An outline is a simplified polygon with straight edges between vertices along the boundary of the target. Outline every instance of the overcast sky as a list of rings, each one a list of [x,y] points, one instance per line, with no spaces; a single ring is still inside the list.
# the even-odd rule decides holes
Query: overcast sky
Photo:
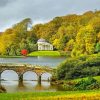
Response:
[[[0,0],[0,31],[4,31],[7,27],[11,27],[14,24],[20,21],[25,18],[27,18],[27,17],[32,19],[33,23],[33,24],[40,23],[40,22],[43,23],[48,21],[57,16],[61,16],[74,13],[81,14],[86,11],[92,10],[94,11],[95,9],[100,10],[100,0]]]

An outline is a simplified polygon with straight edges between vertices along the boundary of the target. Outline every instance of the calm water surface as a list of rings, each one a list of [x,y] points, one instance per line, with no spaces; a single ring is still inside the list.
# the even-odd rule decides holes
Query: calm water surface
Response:
[[[59,91],[63,90],[63,89],[57,86],[53,86],[50,84],[51,83],[47,81],[49,77],[50,78],[52,75],[49,73],[44,73],[42,76],[42,80],[46,80],[44,81],[42,81],[41,84],[37,84],[39,83],[36,81],[38,79],[36,73],[29,71],[24,74],[23,77],[24,80],[23,83],[19,83],[18,81],[18,77],[17,73],[11,70],[8,70],[4,71],[1,75],[1,79],[7,80],[5,81],[1,81],[1,85],[5,87],[8,93],[21,92],[38,92],[42,91],[40,92],[47,91]],[[29,57],[25,58],[0,58],[0,63],[23,63],[27,64],[40,65],[44,66],[45,65],[51,67],[55,67],[61,63],[61,62],[65,60],[65,57]]]
[[[65,60],[65,57],[27,57],[25,58],[0,58],[0,63],[23,63],[36,65],[40,65],[44,66],[44,65],[52,67],[59,65],[61,62]]]

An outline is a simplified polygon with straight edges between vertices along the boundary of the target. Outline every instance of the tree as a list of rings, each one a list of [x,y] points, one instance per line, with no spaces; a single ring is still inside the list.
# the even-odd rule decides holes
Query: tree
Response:
[[[76,39],[76,43],[73,50],[72,51],[72,55],[75,56],[77,55],[78,56],[82,54],[93,54],[95,51],[96,35],[96,34],[92,25],[88,25],[86,26],[81,28],[77,34]]]
[[[96,36],[96,34],[92,26],[91,25],[87,25],[89,26],[86,26],[86,31],[85,29],[86,34],[85,38],[86,48],[86,52],[89,54],[93,54],[95,50]]]
[[[55,39],[53,42],[54,47],[58,49],[60,49],[61,43],[60,45],[60,40],[59,39]]]
[[[85,41],[85,27],[81,27],[83,28],[80,28],[79,32],[77,33],[75,45],[71,53],[72,56],[78,56],[82,54],[84,54],[85,50],[86,52]]]
[[[72,38],[70,41],[69,39],[69,41],[66,45],[67,52],[68,51],[72,51],[74,47],[75,42],[74,41]]]

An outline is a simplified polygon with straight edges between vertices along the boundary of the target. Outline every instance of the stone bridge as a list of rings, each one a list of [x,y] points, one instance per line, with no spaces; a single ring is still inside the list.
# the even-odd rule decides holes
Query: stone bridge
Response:
[[[19,82],[23,82],[23,74],[28,71],[35,72],[37,74],[38,78],[38,82],[41,83],[41,78],[42,74],[47,73],[48,73],[52,74],[54,69],[51,68],[46,66],[42,67],[38,66],[34,66],[29,64],[0,64],[0,81],[1,79],[1,74],[6,70],[12,70],[16,72],[18,74]]]

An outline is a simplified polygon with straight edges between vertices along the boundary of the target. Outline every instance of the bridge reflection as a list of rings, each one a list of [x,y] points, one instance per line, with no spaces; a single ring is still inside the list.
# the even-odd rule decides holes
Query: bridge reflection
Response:
[[[54,90],[54,89],[50,83],[51,82],[43,81],[42,81],[40,85],[37,81],[25,81],[21,82],[15,81],[1,81],[1,86],[3,86],[7,91],[8,92],[21,92],[25,91],[23,92],[28,91],[45,91]]]

